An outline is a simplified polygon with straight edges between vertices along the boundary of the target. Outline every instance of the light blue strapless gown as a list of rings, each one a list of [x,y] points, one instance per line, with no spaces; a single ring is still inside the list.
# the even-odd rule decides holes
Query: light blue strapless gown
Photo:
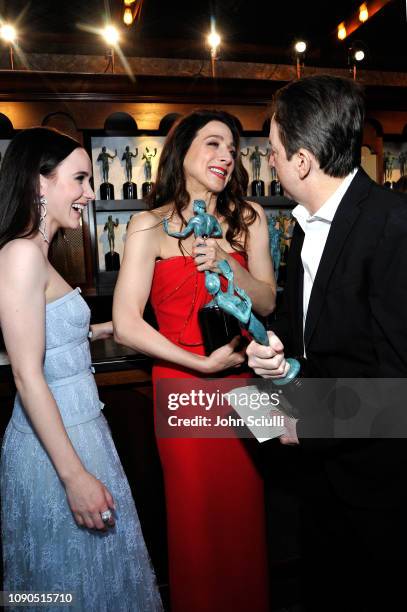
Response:
[[[92,373],[88,338],[90,311],[76,289],[46,306],[46,352],[44,366],[45,377],[58,406],[68,434],[85,468],[107,486],[116,503],[116,526],[104,533],[78,527],[68,505],[64,488],[48,456],[34,432],[17,395],[12,416],[3,440],[1,466],[2,536],[5,572],[4,587],[5,591],[69,592],[74,594],[75,606],[29,607],[30,610],[105,612],[145,612],[163,610],[129,486],[115,448],[106,420],[102,414],[96,384]]]

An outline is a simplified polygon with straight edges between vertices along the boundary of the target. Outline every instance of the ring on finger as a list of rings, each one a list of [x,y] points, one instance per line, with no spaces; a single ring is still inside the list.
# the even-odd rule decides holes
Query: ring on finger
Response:
[[[111,510],[109,509],[106,510],[100,513],[101,518],[104,523],[107,524],[110,522],[113,516]]]

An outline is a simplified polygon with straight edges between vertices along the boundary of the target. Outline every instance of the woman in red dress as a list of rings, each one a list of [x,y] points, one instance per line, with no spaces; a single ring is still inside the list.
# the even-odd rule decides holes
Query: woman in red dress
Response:
[[[216,262],[226,258],[234,273],[235,283],[250,295],[256,313],[265,316],[273,310],[275,302],[275,282],[270,254],[266,215],[260,205],[245,201],[247,174],[240,160],[239,135],[234,118],[223,111],[195,111],[178,122],[169,133],[160,158],[155,188],[150,197],[151,210],[133,216],[128,229],[125,252],[115,291],[113,317],[117,341],[155,358],[153,379],[222,376],[222,371],[241,365],[244,359],[242,354],[235,351],[238,338],[206,356],[197,316],[199,308],[212,300],[205,287],[205,270],[220,272]],[[226,610],[266,612],[269,608],[263,482],[241,439],[157,438],[164,475],[168,530],[170,596],[172,612],[222,612]],[[190,236],[181,242],[165,233],[162,221],[168,219],[170,232],[181,231],[193,214],[194,199],[205,200],[207,212],[216,217],[222,229],[223,237],[203,239]],[[159,332],[142,319],[144,308],[149,296],[156,315]]]

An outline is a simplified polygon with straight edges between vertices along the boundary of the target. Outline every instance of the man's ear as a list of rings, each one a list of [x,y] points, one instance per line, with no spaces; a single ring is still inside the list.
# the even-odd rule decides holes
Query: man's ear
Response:
[[[302,180],[306,178],[309,174],[311,170],[313,162],[313,155],[306,149],[300,148],[296,154],[297,156],[297,166],[299,178]]]

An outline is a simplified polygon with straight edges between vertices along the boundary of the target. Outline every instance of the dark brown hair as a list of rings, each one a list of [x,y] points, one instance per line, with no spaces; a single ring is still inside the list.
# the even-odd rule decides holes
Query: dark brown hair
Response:
[[[240,136],[235,118],[230,114],[224,111],[199,109],[193,112],[179,120],[171,129],[165,142],[160,158],[155,185],[147,200],[150,210],[172,202],[184,225],[187,223],[181,212],[189,205],[191,195],[187,192],[183,165],[185,157],[198,131],[211,121],[218,121],[225,124],[232,132],[234,146],[236,150],[235,166],[229,182],[217,198],[216,209],[218,213],[224,217],[228,227],[226,234],[226,239],[235,250],[241,250],[242,246],[237,239],[241,234],[244,238],[242,248],[246,247],[249,226],[257,219],[257,212],[244,200],[248,183],[248,175],[242,163],[240,156]]]
[[[4,156],[0,172],[0,248],[13,239],[32,235],[38,230],[40,223],[40,190],[39,181],[40,175],[47,177],[52,175],[59,164],[77,148],[81,147],[80,143],[68,136],[52,128],[36,127],[19,132],[14,138],[8,147]]]
[[[316,75],[293,81],[278,91],[275,96],[275,120],[278,125],[280,139],[285,149],[288,161],[301,148],[305,148],[315,156],[325,174],[335,177],[344,177],[360,164],[365,110],[363,90],[359,83],[348,79],[325,75]]]

